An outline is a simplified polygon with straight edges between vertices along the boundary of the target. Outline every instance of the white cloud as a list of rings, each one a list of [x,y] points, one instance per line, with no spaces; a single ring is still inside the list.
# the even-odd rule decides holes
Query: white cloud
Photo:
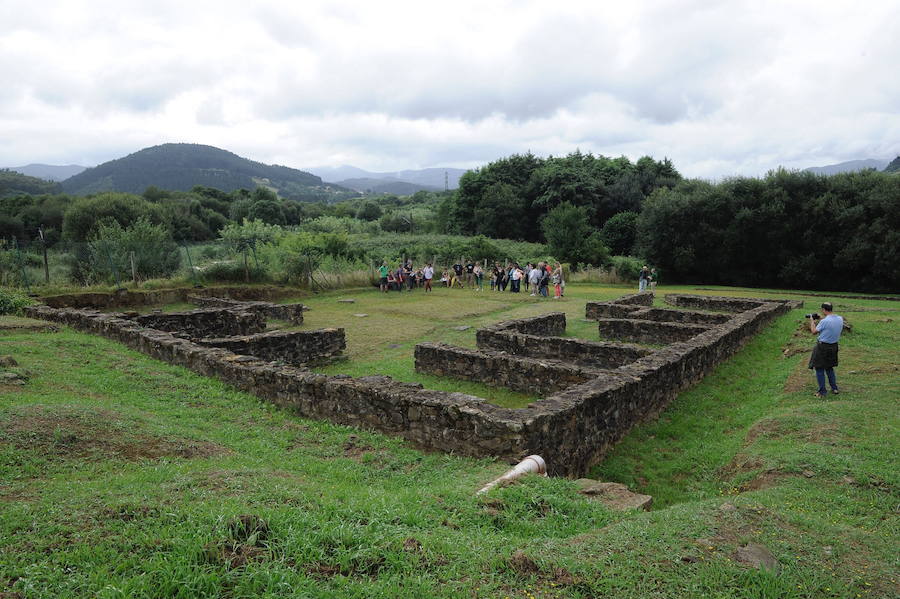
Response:
[[[166,140],[213,144],[254,159],[298,167],[347,163],[374,170],[443,166],[473,166],[516,152],[564,154],[576,149],[611,155],[670,157],[681,171],[691,176],[756,175],[782,164],[796,168],[856,158],[900,155],[900,80],[894,74],[899,53],[900,6],[889,0],[873,0],[858,8],[842,2],[745,2],[665,1],[622,5],[594,2],[270,2],[198,1],[192,2],[52,1],[40,3],[0,0],[0,79],[6,83],[0,99],[0,166],[35,162],[95,164]]]

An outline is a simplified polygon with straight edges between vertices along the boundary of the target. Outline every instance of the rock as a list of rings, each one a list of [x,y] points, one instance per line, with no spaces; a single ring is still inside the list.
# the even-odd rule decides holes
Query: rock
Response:
[[[813,478],[815,475],[814,471],[808,470],[802,470],[802,475],[807,478]]]
[[[652,505],[652,496],[634,493],[624,485],[611,482],[602,482],[590,479],[579,479],[575,482],[580,488],[580,493],[601,502],[609,508],[615,510],[623,510],[638,509],[649,510]]]
[[[11,367],[18,366],[17,362],[12,356],[8,355],[3,355],[5,356],[0,356],[0,367]]]
[[[453,326],[454,330],[461,331],[465,331],[470,329],[473,327],[466,325],[463,325],[454,327]]]
[[[369,316],[367,315],[369,314],[361,313],[355,313],[357,314],[352,314],[356,317],[360,317],[360,318]]]
[[[779,573],[781,565],[769,549],[762,545],[754,543],[750,543],[737,549],[734,555],[734,558],[737,562],[761,569],[765,568]]]
[[[20,385],[25,385],[27,381],[27,378],[15,372],[2,372],[0,375],[0,384]]]
[[[719,510],[722,512],[728,513],[729,512],[733,512],[737,510],[736,506],[734,504],[726,502],[719,506]]]
[[[351,304],[355,303],[357,301],[354,299],[340,299],[339,298],[338,303],[342,303]]]

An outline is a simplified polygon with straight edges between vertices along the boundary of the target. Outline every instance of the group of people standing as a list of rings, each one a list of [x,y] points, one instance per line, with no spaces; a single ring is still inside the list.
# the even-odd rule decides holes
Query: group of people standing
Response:
[[[378,269],[380,290],[385,293],[390,290],[402,291],[405,287],[409,292],[416,288],[423,288],[427,292],[432,291],[432,281],[434,277],[434,269],[431,263],[427,263],[424,267],[414,268],[411,260],[401,264],[395,269],[390,269],[385,261]]]
[[[639,292],[650,290],[651,291],[655,291],[658,280],[657,268],[649,268],[645,264],[641,269],[639,275]]]
[[[552,267],[546,262],[528,263],[524,268],[515,262],[505,265],[497,263],[486,273],[485,269],[480,263],[472,261],[460,261],[442,272],[439,280],[441,285],[450,288],[471,288],[477,291],[484,291],[484,278],[487,275],[491,291],[507,291],[518,294],[523,288],[533,296],[548,297],[550,284],[554,289],[554,300],[563,297],[565,285],[563,268],[558,262]],[[394,269],[389,268],[386,261],[378,268],[380,282],[379,287],[382,292],[393,290],[400,291],[421,288],[428,292],[433,290],[432,283],[435,276],[435,269],[431,263],[426,263],[424,267],[414,268],[412,261],[406,261]]]
[[[530,290],[530,296],[549,297],[548,287],[552,284],[554,288],[554,300],[563,297],[565,284],[563,267],[558,263],[551,267],[550,263],[540,262],[537,263],[529,263],[523,268],[517,263],[505,266],[496,263],[491,274],[491,289],[495,291],[509,291],[513,293],[519,293],[523,287],[526,292]]]

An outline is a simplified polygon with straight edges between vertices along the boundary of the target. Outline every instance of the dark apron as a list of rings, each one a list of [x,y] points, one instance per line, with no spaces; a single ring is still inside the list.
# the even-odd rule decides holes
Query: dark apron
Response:
[[[836,367],[838,364],[838,343],[830,343],[818,342],[814,348],[808,364],[808,369],[824,369]]]

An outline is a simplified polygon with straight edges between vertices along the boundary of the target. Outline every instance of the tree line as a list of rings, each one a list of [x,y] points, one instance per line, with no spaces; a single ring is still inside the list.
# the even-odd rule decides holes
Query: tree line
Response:
[[[125,239],[136,226],[138,236],[181,243],[220,240],[226,227],[255,222],[318,234],[348,235],[353,244],[366,244],[366,256],[377,257],[377,244],[389,234],[467,235],[484,240],[505,239],[547,244],[548,255],[571,265],[611,265],[615,256],[634,256],[656,265],[666,282],[688,282],[754,286],[895,292],[900,289],[900,173],[867,171],[826,176],[785,170],[774,171],[761,178],[736,177],[717,182],[683,178],[668,160],[613,158],[575,152],[564,157],[539,158],[531,154],[509,156],[464,174],[457,191],[359,197],[334,204],[289,201],[264,187],[226,191],[199,185],[186,192],[149,187],[141,194],[107,192],[85,197],[21,192],[0,198],[0,239],[37,240],[42,232],[44,244],[92,242],[103,236]]]

